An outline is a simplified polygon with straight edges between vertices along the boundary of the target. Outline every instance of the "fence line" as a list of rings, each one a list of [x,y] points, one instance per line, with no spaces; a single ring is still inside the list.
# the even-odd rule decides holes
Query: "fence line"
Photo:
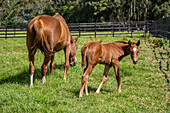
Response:
[[[168,84],[169,82],[169,78],[168,73],[170,69],[169,68],[169,63],[170,55],[169,57],[170,54],[169,49],[170,45],[167,47],[166,48],[163,44],[163,48],[162,46],[157,46],[151,43],[148,43],[146,40],[144,41],[146,46],[152,50],[155,58],[159,63],[158,66],[159,64],[159,70],[164,74],[165,78],[167,81]]]
[[[166,18],[160,19],[154,22],[150,25],[150,32],[153,36],[158,37],[165,38],[169,40],[170,40],[170,17],[168,17]]]
[[[124,35],[132,37],[136,35],[144,35],[142,36],[150,35],[150,33],[155,34],[159,32],[166,32],[164,33],[169,34],[169,31],[163,29],[162,31],[159,29],[157,30],[158,27],[156,26],[154,26],[153,21],[136,21],[132,22],[109,22],[101,23],[103,22],[89,23],[68,23],[68,26],[73,37],[74,36],[92,36],[96,37],[97,36],[108,35],[115,36],[120,35]],[[26,37],[26,33],[27,25],[23,25],[21,26],[0,26],[0,38],[24,38]],[[164,26],[166,24],[160,24],[159,26]],[[168,37],[170,35],[165,35]]]

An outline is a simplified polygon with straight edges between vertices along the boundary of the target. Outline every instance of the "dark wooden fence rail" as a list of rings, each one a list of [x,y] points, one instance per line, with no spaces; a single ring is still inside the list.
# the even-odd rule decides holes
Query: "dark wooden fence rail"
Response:
[[[113,35],[111,36],[120,35],[130,35],[132,38],[132,35],[137,34],[143,34],[145,35],[150,32],[147,32],[149,27],[147,26],[149,25],[147,21],[139,21],[137,22],[121,22],[123,23],[117,22],[113,22],[101,23],[95,22],[97,23],[69,23],[68,25],[71,32],[73,36],[77,35],[82,36],[96,36],[94,37],[101,35]]]
[[[169,40],[170,40],[170,17],[168,17],[166,18],[160,19],[154,22],[150,22],[153,24],[151,24],[149,30],[150,28],[150,32],[153,36],[158,37],[165,38]]]
[[[26,38],[26,33],[27,25],[17,26],[12,25],[4,26],[1,25],[0,28],[0,38]]]
[[[120,35],[124,35],[132,37],[139,34],[145,36],[150,34],[149,30],[155,30],[155,29],[152,24],[152,21],[138,21],[136,22],[109,22],[103,23],[99,22],[93,23],[68,23],[69,28],[71,32],[72,36],[92,36],[97,37],[95,36],[109,35],[113,36]],[[27,25],[19,25],[17,26],[0,26],[0,38],[24,38],[26,37],[26,33]],[[166,30],[165,32],[167,32]],[[169,36],[168,34],[167,36]]]

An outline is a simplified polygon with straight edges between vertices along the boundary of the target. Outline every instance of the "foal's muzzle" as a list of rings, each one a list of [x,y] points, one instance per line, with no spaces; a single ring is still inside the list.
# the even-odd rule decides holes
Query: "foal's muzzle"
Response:
[[[77,62],[76,56],[74,60],[74,62],[73,60],[70,64],[70,66],[75,66]]]
[[[133,60],[133,63],[136,64],[137,64],[138,60]]]

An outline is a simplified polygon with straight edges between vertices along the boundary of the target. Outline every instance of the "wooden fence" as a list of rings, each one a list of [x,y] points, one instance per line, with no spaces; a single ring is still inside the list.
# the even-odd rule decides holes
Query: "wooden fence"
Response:
[[[169,40],[170,40],[170,17],[168,17],[166,18],[160,19],[154,22],[150,22],[153,24],[151,24],[149,30],[150,28],[150,32],[153,36],[158,37],[165,38]]]
[[[69,28],[71,32],[72,36],[95,36],[93,37],[104,35],[110,35],[114,36],[119,35],[126,35],[131,37],[137,35],[145,35],[149,34],[148,29],[149,31],[149,25],[148,21],[139,21],[137,22],[121,22],[123,23],[117,22],[109,22],[103,23],[99,22],[93,23],[68,23]],[[23,25],[21,26],[0,26],[0,38],[24,38],[26,37],[26,33],[27,25]]]
[[[93,23],[68,23],[69,28],[71,32],[72,36],[92,36],[97,37],[95,36],[109,35],[114,36],[123,35],[131,37],[135,37],[140,35],[145,36],[150,34],[150,31],[149,33],[151,26],[151,21],[139,21],[135,22],[109,22],[103,23],[99,22]],[[0,38],[26,38],[26,33],[27,25],[18,26],[0,26]]]
[[[74,23],[68,24],[70,30],[73,36],[77,35],[82,36],[95,36],[93,37],[104,35],[110,35],[114,36],[119,35],[128,35],[132,37],[132,36],[141,34],[142,35],[146,35],[148,33],[149,23],[146,21],[140,21],[138,22],[121,22],[123,23],[118,22],[114,22],[100,23]]]
[[[0,38],[26,38],[26,33],[27,25],[21,25],[23,26],[19,25],[21,26],[7,25],[9,26],[0,26]]]

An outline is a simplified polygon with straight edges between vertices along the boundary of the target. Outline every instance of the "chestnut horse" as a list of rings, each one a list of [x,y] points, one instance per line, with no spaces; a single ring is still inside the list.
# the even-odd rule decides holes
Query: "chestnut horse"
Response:
[[[64,50],[65,56],[64,75],[63,79],[66,80],[67,71],[68,71],[70,65],[68,64],[74,65],[75,62],[77,62],[76,57],[76,52],[77,48],[76,41],[78,40],[78,36],[76,39],[73,39],[71,35],[68,27],[63,17],[57,13],[56,15],[52,16],[46,15],[42,15],[38,16],[31,20],[29,24],[28,23],[27,38],[27,43],[28,53],[30,64],[29,68],[30,78],[30,87],[33,87],[33,83],[34,65],[34,60],[35,54],[37,49],[40,49],[44,54],[44,61],[42,67],[42,80],[43,84],[45,81],[45,77],[47,70],[47,66],[50,60],[51,60],[50,66],[51,72],[52,73],[53,72],[54,64],[54,56],[55,52],[57,52],[61,50]]]
[[[111,67],[113,67],[115,72],[116,77],[118,86],[118,91],[121,92],[120,76],[119,71],[119,65],[122,58],[130,54],[134,64],[136,64],[138,60],[137,61],[138,51],[139,53],[138,47],[140,44],[140,39],[137,43],[133,43],[129,40],[128,42],[122,41],[118,41],[111,43],[103,44],[95,42],[90,42],[83,46],[81,50],[82,62],[82,68],[84,68],[84,72],[82,76],[81,86],[80,91],[79,97],[82,97],[83,93],[84,86],[85,88],[86,95],[88,95],[87,83],[88,77],[91,73],[93,69],[97,64],[97,63],[106,65],[105,66],[104,73],[102,78],[101,83],[98,88],[96,92],[97,93],[99,93],[102,86],[106,81],[107,79],[107,75]]]

